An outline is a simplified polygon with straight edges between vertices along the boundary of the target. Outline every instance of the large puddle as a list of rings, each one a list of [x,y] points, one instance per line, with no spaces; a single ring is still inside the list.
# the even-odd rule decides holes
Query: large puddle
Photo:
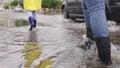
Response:
[[[100,64],[96,61],[97,57],[96,52],[95,50],[91,50],[85,51],[78,48],[76,48],[76,45],[84,42],[84,40],[81,40],[81,35],[84,34],[84,30],[77,31],[77,30],[72,29],[73,25],[72,26],[70,25],[71,30],[62,28],[63,27],[51,27],[39,26],[37,27],[39,28],[34,31],[28,31],[29,27],[28,25],[29,25],[28,21],[24,20],[11,20],[15,22],[11,23],[6,21],[3,21],[6,23],[0,22],[1,29],[0,27],[0,37],[1,35],[0,41],[1,45],[0,46],[0,68],[106,68]],[[111,68],[120,68],[119,62],[120,60],[120,55],[116,55],[119,54],[120,42],[120,31],[116,31],[110,33],[112,43],[118,47],[117,49],[118,49],[117,51],[113,49],[112,55],[113,63],[113,67]],[[77,27],[76,25],[75,27]],[[81,32],[83,31],[83,33]]]
[[[31,68],[31,66],[34,61],[40,58],[40,57],[42,53],[42,48],[41,43],[37,41],[37,36],[36,31],[30,31],[32,32],[25,31],[29,33],[26,35],[28,35],[25,39],[25,34],[20,33],[20,35],[18,32],[18,34],[15,38],[14,34],[11,34],[14,29],[21,27],[25,27],[26,25],[26,28],[29,24],[28,21],[24,20],[16,20],[4,21],[7,20],[8,19],[4,19],[4,20],[3,19],[1,23],[0,21],[1,31],[2,32],[2,31],[4,32],[8,35],[10,36],[8,37],[6,36],[5,38],[3,35],[3,39],[0,40],[4,40],[8,39],[10,40],[2,42],[0,43],[3,43],[3,47],[1,44],[0,49],[0,61],[3,62],[4,65],[1,64],[3,63],[0,63],[0,68],[17,68],[15,67],[20,68]],[[51,59],[47,58],[43,60],[38,62],[39,63],[38,65],[34,65],[32,68],[52,68],[52,63]],[[19,63],[15,65],[11,63],[11,64],[7,66],[8,65],[5,65],[7,62],[11,62],[10,61],[6,59],[4,62],[4,58],[6,58],[10,59],[9,54],[14,54],[14,56],[15,56],[19,57],[19,60],[21,60],[21,58],[24,58],[25,62],[24,62],[20,64]],[[18,56],[13,53],[21,53],[22,57],[21,55],[20,57]],[[14,58],[14,61],[12,59],[12,62],[16,61],[14,62],[17,62],[17,58]],[[11,29],[13,28],[13,30],[9,30]],[[20,49],[19,51],[19,47],[21,47]],[[0,34],[0,35],[3,34],[3,33]],[[19,38],[20,38],[22,39],[20,40]],[[8,41],[9,41],[11,42],[9,43]],[[21,37],[17,37],[20,36],[21,36]],[[14,39],[16,38],[17,40]],[[10,51],[9,49],[10,46]],[[12,67],[7,67],[10,66]],[[24,30],[23,28],[22,30]],[[15,34],[17,34],[16,32]],[[11,38],[12,36],[13,38]],[[11,39],[9,39],[10,37]],[[14,48],[15,46],[15,50]],[[11,24],[13,25],[10,25]],[[12,45],[14,46],[11,46]],[[12,49],[14,50],[11,50]],[[12,66],[13,65],[15,66]]]

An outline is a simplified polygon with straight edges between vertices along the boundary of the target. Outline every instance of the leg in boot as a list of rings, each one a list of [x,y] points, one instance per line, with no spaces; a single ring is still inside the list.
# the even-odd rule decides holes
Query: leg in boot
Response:
[[[36,11],[32,11],[33,19],[34,24],[34,28],[36,28],[36,24],[37,20],[36,22],[37,16],[37,12]]]
[[[106,65],[111,65],[112,64],[111,61],[111,48],[110,41],[109,37],[102,37],[100,38],[96,38],[96,43],[98,51],[98,56],[101,62]]]
[[[85,42],[85,43],[81,45],[79,45],[77,46],[83,49],[86,50],[90,48],[93,43],[94,45],[93,41],[95,41],[91,27],[90,19],[90,15],[88,14],[88,10],[87,5],[86,5],[84,0],[82,2],[83,8],[84,10],[83,11],[85,19],[86,27],[87,34],[85,35],[87,35],[85,39],[84,38]],[[88,40],[85,40],[86,39]]]
[[[111,63],[111,56],[110,52],[111,54],[110,46],[110,42],[109,35],[108,26],[105,14],[105,0],[83,0],[84,1],[84,5],[85,5],[87,10],[87,14],[89,17],[89,21],[91,22],[89,22],[91,26],[92,31],[95,39],[96,39],[96,42],[98,50],[98,55],[101,61],[106,65],[110,65]]]
[[[83,11],[85,19],[86,29],[87,33],[87,37],[92,40],[95,41],[94,36],[92,30],[90,21],[90,17],[88,9],[85,3],[85,1],[82,2],[83,8],[84,10]]]

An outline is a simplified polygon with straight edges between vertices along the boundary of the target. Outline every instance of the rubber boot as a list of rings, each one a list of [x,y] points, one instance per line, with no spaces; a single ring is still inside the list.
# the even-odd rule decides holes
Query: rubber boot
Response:
[[[34,26],[34,22],[32,17],[29,17],[29,21],[30,25],[31,25],[29,30],[31,31],[32,30]]]
[[[110,38],[108,37],[103,37],[99,38],[96,38],[96,43],[98,51],[98,56],[101,62],[107,66],[112,64],[111,59],[111,51]]]
[[[34,24],[34,28],[36,28],[36,20],[35,19],[33,20]]]

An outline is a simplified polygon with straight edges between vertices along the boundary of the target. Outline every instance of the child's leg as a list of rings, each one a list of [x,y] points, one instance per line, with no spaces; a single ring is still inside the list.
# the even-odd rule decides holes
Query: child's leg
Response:
[[[31,26],[34,25],[33,20],[33,16],[32,11],[27,11],[29,22]]]
[[[37,15],[36,11],[32,11],[33,17],[34,27],[36,28],[37,16]]]

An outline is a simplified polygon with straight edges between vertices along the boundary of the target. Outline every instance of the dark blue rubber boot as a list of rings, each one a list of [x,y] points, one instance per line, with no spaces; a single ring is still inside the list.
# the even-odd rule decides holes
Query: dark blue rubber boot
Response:
[[[33,17],[29,17],[29,21],[30,25],[31,25],[29,30],[31,31],[33,29],[34,25]]]
[[[112,64],[111,59],[111,49],[110,38],[108,37],[103,37],[99,38],[96,38],[96,43],[98,51],[98,56],[101,62],[107,66]]]

